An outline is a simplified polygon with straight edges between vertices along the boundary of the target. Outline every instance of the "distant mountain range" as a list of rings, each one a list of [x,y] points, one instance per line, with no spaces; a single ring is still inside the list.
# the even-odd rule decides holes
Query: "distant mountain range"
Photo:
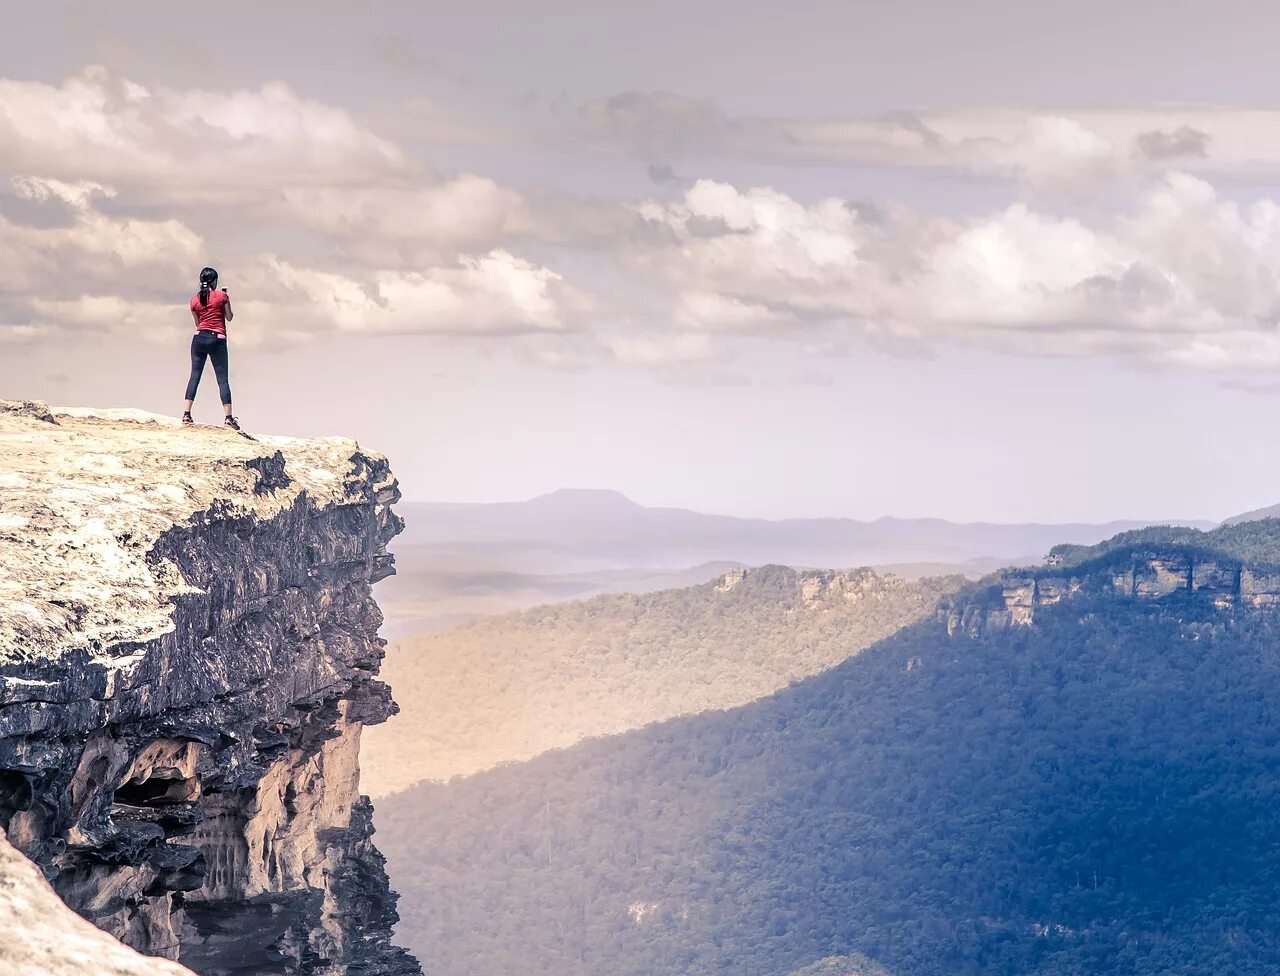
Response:
[[[1229,525],[1280,517],[1280,503],[1254,510],[1226,519],[1223,524]]]
[[[679,568],[726,561],[751,565],[776,564],[829,568],[924,563],[956,566],[977,560],[989,565],[1039,561],[1053,545],[1067,543],[1090,545],[1124,531],[1160,523],[1154,520],[1093,523],[956,523],[934,518],[881,518],[870,522],[841,518],[765,520],[706,514],[682,509],[643,507],[616,491],[564,489],[523,502],[480,504],[454,503],[404,503],[398,507],[408,526],[394,548],[410,561],[428,556],[452,556],[455,568],[503,569],[516,572],[569,573],[606,569]],[[1192,520],[1173,523],[1206,529],[1216,523]]]

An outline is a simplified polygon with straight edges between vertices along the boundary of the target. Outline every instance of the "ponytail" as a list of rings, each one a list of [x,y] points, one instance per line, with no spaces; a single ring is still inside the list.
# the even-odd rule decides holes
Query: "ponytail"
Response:
[[[216,284],[218,279],[218,275],[216,269],[209,267],[204,267],[199,275],[200,285],[199,297],[202,307],[207,307],[211,290]]]

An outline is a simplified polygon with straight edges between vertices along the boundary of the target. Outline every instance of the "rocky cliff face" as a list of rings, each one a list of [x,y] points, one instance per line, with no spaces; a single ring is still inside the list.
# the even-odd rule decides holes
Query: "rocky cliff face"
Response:
[[[416,962],[389,942],[395,902],[371,839],[370,806],[359,794],[357,757],[362,726],[386,720],[395,710],[388,688],[376,679],[383,650],[371,584],[394,571],[385,545],[401,526],[390,505],[400,496],[386,461],[347,440],[250,439],[220,428],[183,429],[165,419],[130,413],[51,412],[40,404],[0,403],[0,704],[0,822],[11,844],[37,864],[69,907],[130,947],[180,962],[201,974],[342,974],[384,976],[420,973]]]
[[[74,914],[58,898],[36,866],[17,852],[0,835],[0,918],[5,923],[0,939],[0,973],[9,976],[191,976],[191,971],[175,963],[142,955],[127,947]]]
[[[1052,563],[1038,571],[1011,571],[1000,574],[989,586],[972,588],[943,601],[939,612],[950,634],[963,633],[973,637],[992,629],[1033,624],[1037,609],[1083,594],[1148,601],[1184,594],[1198,595],[1220,608],[1270,606],[1280,603],[1280,569],[1248,565],[1225,554],[1199,552],[1177,545],[1124,547],[1081,566],[1066,570]]]

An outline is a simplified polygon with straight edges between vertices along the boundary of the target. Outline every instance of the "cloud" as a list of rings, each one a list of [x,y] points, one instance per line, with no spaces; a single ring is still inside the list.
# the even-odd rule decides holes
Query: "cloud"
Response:
[[[111,217],[94,209],[97,201],[113,198],[114,192],[98,184],[25,177],[13,181],[21,198],[67,209],[69,221],[45,227],[0,220],[0,283],[11,311],[27,319],[4,327],[5,341],[37,341],[67,330],[124,331],[137,338],[165,340],[190,326],[182,302],[174,298],[205,260],[207,243],[179,221]],[[231,265],[250,300],[238,302],[238,334],[247,341],[296,339],[319,330],[380,333],[444,333],[471,335],[566,331],[571,314],[585,307],[585,299],[555,272],[499,248],[479,255],[462,254],[412,271],[390,268],[338,270],[311,266],[268,253],[241,253]],[[393,245],[394,230],[378,231]]]
[[[873,223],[842,199],[826,199],[806,204],[768,187],[743,191],[724,183],[699,181],[678,201],[642,205],[643,218],[668,228],[675,242],[634,255],[635,264],[674,290],[672,318],[707,335],[742,334],[797,338],[853,332],[879,344],[963,343],[1027,355],[1076,356],[1108,355],[1215,371],[1280,365],[1280,206],[1266,199],[1245,207],[1220,197],[1208,183],[1186,174],[1172,174],[1152,185],[1127,214],[1090,220],[1036,211],[1022,203],[966,220],[945,220],[896,211]],[[689,228],[694,221],[719,220],[734,233],[709,237]]]
[[[28,324],[10,324],[0,321],[0,346],[25,344],[34,343],[47,337],[52,331],[48,326]]]
[[[247,299],[236,298],[236,340],[250,345],[298,341],[325,332],[388,334],[514,335],[524,333],[559,333],[567,330],[566,309],[577,307],[578,297],[555,273],[499,250],[483,256],[462,259],[455,266],[414,273],[378,271],[365,280],[265,257],[251,269]],[[121,331],[138,340],[169,341],[191,328],[184,306],[171,300],[155,301],[140,296],[97,291],[64,298],[31,297],[26,303],[31,322],[6,329],[6,341],[37,340],[70,330]]]
[[[665,164],[649,163],[646,168],[647,175],[652,182],[659,185],[673,182],[677,182],[681,179],[672,166]]]
[[[590,101],[581,106],[579,114],[589,129],[603,138],[623,144],[636,152],[649,157],[664,157],[718,144],[732,137],[739,126],[710,103],[667,92],[629,91]]]
[[[75,330],[121,331],[166,341],[189,327],[182,299],[202,264],[220,266],[237,299],[237,334],[245,342],[289,342],[318,331],[375,335],[421,333],[490,339],[561,366],[603,362],[661,369],[725,363],[748,338],[788,342],[815,358],[867,345],[916,356],[959,343],[1039,356],[1102,356],[1227,373],[1280,364],[1280,206],[1267,199],[1238,204],[1211,185],[1212,172],[1240,176],[1280,166],[1280,113],[1208,107],[1040,112],[974,109],[823,120],[730,118],[709,104],[666,93],[632,92],[588,104],[579,115],[597,145],[644,156],[655,199],[636,201],[512,187],[478,173],[444,175],[343,112],[276,84],[225,92],[145,88],[94,68],[56,85],[0,80],[0,168],[12,188],[0,198],[0,342],[52,342]],[[719,180],[684,180],[717,153],[794,163],[816,161],[954,169],[1068,193],[1010,192],[1007,205],[950,217],[842,198],[807,199],[771,186],[741,188]],[[1090,202],[1099,187],[1109,188],[1106,210]]]
[[[90,180],[121,187],[149,185],[168,192],[181,191],[190,196],[263,185],[265,169],[280,183],[312,183],[351,178],[353,174],[407,175],[422,168],[397,146],[360,127],[346,112],[299,96],[283,83],[271,83],[255,91],[154,90],[117,77],[102,68],[90,68],[58,85],[0,78],[0,167],[68,181]]]
[[[492,248],[496,242],[512,243],[522,237],[535,236],[535,217],[517,192],[485,177],[465,173],[455,178],[426,183],[410,182],[356,186],[307,186],[283,187],[265,213],[269,218],[296,226],[338,243],[347,255],[359,255],[373,262],[392,262],[406,266],[453,257],[462,252]]]
[[[480,175],[442,176],[404,149],[368,130],[343,110],[302,97],[281,83],[228,91],[147,88],[92,67],[58,85],[0,79],[0,176],[9,173],[10,207],[0,189],[0,289],[5,293],[6,340],[51,338],[63,330],[128,330],[133,336],[164,338],[189,326],[181,298],[202,265],[216,264],[242,289],[237,324],[242,341],[284,340],[317,330],[475,335],[570,332],[586,300],[561,274],[512,250],[543,233],[555,240],[558,200],[542,201],[536,214],[519,192]]]
[[[502,251],[495,251],[483,256],[463,258],[455,266],[414,273],[379,271],[367,282],[337,274],[300,267],[281,261],[272,265],[274,274],[291,295],[289,305],[303,310],[303,319],[346,332],[389,333],[426,332],[460,334],[560,331],[566,327],[563,310],[573,300],[560,275]]]
[[[1210,178],[1250,180],[1280,174],[1280,111],[1215,105],[1168,105],[1105,109],[1059,109],[969,108],[861,117],[778,117],[729,115],[711,104],[669,93],[632,91],[586,103],[579,114],[592,140],[639,155],[646,160],[691,154],[776,163],[947,169],[987,177],[1007,178],[1054,189],[1096,187],[1100,182],[1142,180],[1162,173],[1169,165]]]
[[[1190,158],[1204,159],[1208,157],[1211,138],[1208,134],[1184,124],[1171,131],[1157,129],[1139,133],[1135,138],[1135,144],[1139,152],[1148,159],[1156,161],[1183,160]]]
[[[147,88],[99,68],[89,68],[58,85],[0,79],[0,174],[38,177],[44,187],[81,187],[81,193],[114,195],[120,209],[161,211],[213,235],[253,227],[263,235],[278,238],[301,232],[373,263],[397,261],[406,266],[437,258],[452,259],[461,251],[486,252],[537,230],[519,192],[477,175],[442,176],[400,146],[362,126],[348,112],[301,96],[279,81],[256,88],[225,91]]]
[[[23,295],[44,295],[124,284],[134,290],[171,285],[179,273],[185,279],[200,259],[203,243],[201,238],[177,220],[148,220],[104,215],[94,208],[94,200],[113,197],[113,191],[98,184],[82,181],[73,183],[22,176],[13,182],[18,196],[39,204],[66,207],[68,220],[48,226],[14,222],[0,215],[0,287],[12,298]]]
[[[118,331],[136,339],[159,341],[186,333],[190,328],[190,318],[183,319],[184,309],[176,308],[172,302],[147,301],[139,298],[127,298],[117,294],[88,294],[73,298],[35,298],[30,301],[30,309],[36,324],[30,327],[40,330],[40,336],[54,336],[70,331]]]

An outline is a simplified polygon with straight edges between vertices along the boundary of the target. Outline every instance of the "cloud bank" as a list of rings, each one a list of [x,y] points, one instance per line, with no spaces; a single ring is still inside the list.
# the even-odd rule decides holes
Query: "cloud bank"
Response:
[[[510,252],[532,229],[521,194],[479,175],[440,176],[400,147],[370,132],[341,110],[301,97],[282,84],[229,92],[150,90],[93,67],[57,86],[0,79],[0,172],[8,173],[18,216],[0,222],[0,286],[8,293],[6,337],[36,341],[64,330],[123,329],[134,335],[162,339],[184,327],[184,296],[203,263],[223,263],[248,297],[241,305],[243,338],[281,341],[317,330],[481,334],[558,331],[566,328],[577,297],[556,272]]]
[[[742,340],[783,342],[826,356],[856,340],[890,352],[931,353],[957,344],[1033,356],[1100,356],[1241,375],[1280,364],[1280,205],[1266,197],[1238,200],[1229,187],[1280,170],[1280,113],[1210,106],[1046,113],[989,109],[828,120],[736,118],[677,94],[630,92],[589,103],[579,112],[580,153],[631,152],[647,163],[644,199],[511,185],[479,173],[444,173],[346,113],[274,83],[255,90],[149,89],[93,67],[57,85],[0,78],[0,340],[5,346],[56,341],[68,331],[118,332],[166,342],[186,328],[183,307],[199,266],[221,264],[238,297],[237,333],[246,341],[287,342],[315,332],[450,335],[481,343],[526,338],[547,363],[609,362],[646,370],[728,363]],[[774,161],[782,183],[800,162],[953,170],[1003,183],[1008,202],[961,216],[934,214],[893,202],[809,197],[798,189],[739,185],[703,174],[728,158]]]
[[[666,92],[631,91],[587,102],[578,115],[596,146],[626,150],[663,167],[678,158],[723,156],[778,163],[925,168],[956,171],[982,177],[1019,179],[1032,186],[1096,188],[1103,181],[1138,180],[1174,168],[1216,180],[1260,180],[1280,176],[1280,110],[1214,105],[1162,105],[1127,108],[1040,111],[1014,108],[981,108],[891,113],[872,117],[824,118],[733,116],[706,102]]]
[[[856,331],[875,341],[932,346],[950,341],[1028,355],[1109,355],[1212,369],[1272,367],[1280,360],[1280,206],[1267,199],[1245,206],[1220,198],[1210,184],[1189,174],[1171,173],[1145,190],[1131,210],[1090,220],[1044,213],[1017,202],[998,212],[960,221],[895,211],[870,216],[844,199],[823,199],[807,205],[771,189],[739,190],[727,184],[699,180],[676,202],[645,204],[639,209],[644,218],[671,231],[675,244],[636,256],[646,271],[668,283],[675,296],[673,316],[690,328],[711,335],[745,333],[795,337]]]

